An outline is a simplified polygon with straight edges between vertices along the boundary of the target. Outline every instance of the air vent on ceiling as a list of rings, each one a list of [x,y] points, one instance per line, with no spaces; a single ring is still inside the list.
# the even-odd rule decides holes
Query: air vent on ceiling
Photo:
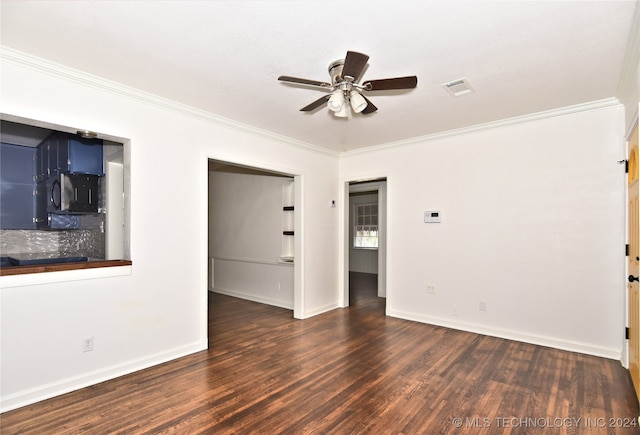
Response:
[[[457,97],[475,92],[466,78],[461,78],[448,82],[442,84],[443,88],[453,97]]]

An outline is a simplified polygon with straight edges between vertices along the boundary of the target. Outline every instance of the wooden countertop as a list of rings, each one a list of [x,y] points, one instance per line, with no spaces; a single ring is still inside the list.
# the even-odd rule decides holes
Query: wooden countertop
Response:
[[[70,263],[45,264],[37,265],[14,266],[0,267],[0,276],[16,275],[48,272],[76,270],[107,267],[124,266],[132,265],[132,261],[128,260],[93,260],[89,261]]]

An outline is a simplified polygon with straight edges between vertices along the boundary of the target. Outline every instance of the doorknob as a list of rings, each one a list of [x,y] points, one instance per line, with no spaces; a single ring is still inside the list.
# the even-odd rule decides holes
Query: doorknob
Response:
[[[639,278],[632,275],[628,275],[630,276],[628,278],[629,282],[633,283],[635,281],[640,281],[640,279]]]

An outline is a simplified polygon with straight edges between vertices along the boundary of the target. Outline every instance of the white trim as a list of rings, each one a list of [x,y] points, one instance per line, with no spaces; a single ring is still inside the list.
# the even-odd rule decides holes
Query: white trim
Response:
[[[265,297],[257,296],[252,294],[241,292],[235,290],[227,289],[219,287],[214,287],[209,291],[216,293],[234,297],[255,302],[278,307],[290,310],[293,310],[293,304],[288,302]]]
[[[403,146],[450,137],[515,125],[556,117],[582,112],[617,106],[621,105],[620,101],[614,97],[591,102],[565,107],[501,120],[455,129],[393,142],[342,152],[340,156],[348,156]]]
[[[0,58],[5,61],[58,77],[83,85],[88,86],[118,95],[123,96],[170,110],[184,115],[214,123],[228,128],[232,128],[264,139],[273,140],[325,155],[339,156],[339,153],[322,147],[242,123],[184,104],[113,81],[56,63],[5,46],[0,44]]]
[[[216,149],[216,154],[205,153],[206,158],[220,163],[239,166],[265,172],[272,172],[274,176],[285,176],[294,179],[296,175],[302,174],[302,170],[290,167],[281,166],[257,160],[253,160],[245,155],[240,156],[221,153]]]
[[[480,131],[523,123],[585,111],[620,105],[620,101],[613,97],[592,102],[555,109],[457,129],[361,148],[355,150],[339,152],[242,123],[153,94],[113,81],[46,60],[5,46],[0,44],[0,58],[8,62],[23,66],[81,84],[130,98],[180,113],[184,115],[214,123],[228,128],[232,128],[261,138],[287,144],[321,154],[337,157],[346,156],[402,146]]]
[[[60,271],[14,275],[4,276],[0,277],[0,288],[4,288],[36,285],[93,279],[98,279],[122,276],[130,276],[132,273],[132,265],[125,266],[101,267],[87,269]]]
[[[553,337],[524,333],[512,330],[491,328],[472,323],[454,321],[447,319],[394,310],[388,310],[387,315],[398,318],[453,329],[460,330],[482,335],[495,337],[563,350],[591,355],[621,361],[622,349],[605,348],[588,343],[572,341]]]
[[[296,175],[294,178],[294,202],[296,211],[294,214],[294,226],[295,230],[294,245],[294,303],[293,314],[295,319],[303,319],[311,316],[305,310],[305,241],[304,237],[305,231],[305,208],[304,181],[305,179],[303,175]]]
[[[255,264],[275,265],[276,266],[289,265],[292,263],[284,263],[278,259],[267,259],[255,258],[233,257],[221,257],[215,256],[217,257],[210,257],[215,261],[219,260],[222,261],[239,262]]]
[[[329,304],[322,307],[319,307],[313,310],[305,312],[306,317],[304,318],[308,318],[323,314],[339,308],[341,308],[341,307],[334,303],[335,304]]]
[[[209,331],[208,327],[209,315],[209,296],[208,298],[210,264],[212,274],[213,272],[213,265],[208,257],[209,249],[209,174],[208,169],[210,160],[206,157],[206,153],[202,153],[200,157],[200,163],[205,171],[199,171],[200,179],[200,199],[199,204],[193,204],[193,211],[199,208],[201,214],[199,220],[201,237],[199,239],[199,244],[200,254],[198,259],[200,267],[200,284],[198,313],[200,317],[199,326],[200,346],[204,349],[209,349]]]
[[[116,378],[192,354],[207,349],[198,342],[179,347],[147,357],[132,360],[121,364],[116,364],[106,368],[70,377],[5,396],[0,403],[0,412],[5,412],[83,388]]]

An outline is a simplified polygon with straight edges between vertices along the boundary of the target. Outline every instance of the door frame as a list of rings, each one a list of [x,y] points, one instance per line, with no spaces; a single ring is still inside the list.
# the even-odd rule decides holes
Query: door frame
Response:
[[[204,188],[202,194],[206,205],[203,211],[205,215],[204,221],[205,229],[201,247],[203,262],[203,276],[202,280],[204,284],[203,300],[204,336],[205,344],[208,336],[207,328],[208,316],[209,268],[209,252],[208,248],[209,238],[209,161],[212,160],[233,166],[237,166],[254,169],[265,172],[292,177],[294,184],[294,200],[296,211],[294,215],[294,227],[296,231],[296,236],[294,240],[294,264],[293,317],[297,319],[306,319],[304,299],[305,295],[304,282],[304,202],[304,177],[301,173],[302,171],[289,168],[276,167],[254,162],[245,162],[231,159],[210,153],[204,152],[201,159],[204,163],[203,180],[202,184]]]
[[[389,271],[387,258],[388,247],[390,238],[389,223],[389,176],[385,174],[372,177],[342,179],[339,200],[342,214],[339,223],[339,239],[342,247],[339,251],[339,306],[343,308],[349,306],[349,250],[350,246],[349,229],[350,222],[349,218],[350,208],[349,196],[351,184],[365,182],[384,182],[384,186],[369,187],[363,188],[368,191],[378,191],[380,236],[378,251],[378,294],[385,294],[387,299],[386,310],[388,311],[390,295],[389,283]]]

